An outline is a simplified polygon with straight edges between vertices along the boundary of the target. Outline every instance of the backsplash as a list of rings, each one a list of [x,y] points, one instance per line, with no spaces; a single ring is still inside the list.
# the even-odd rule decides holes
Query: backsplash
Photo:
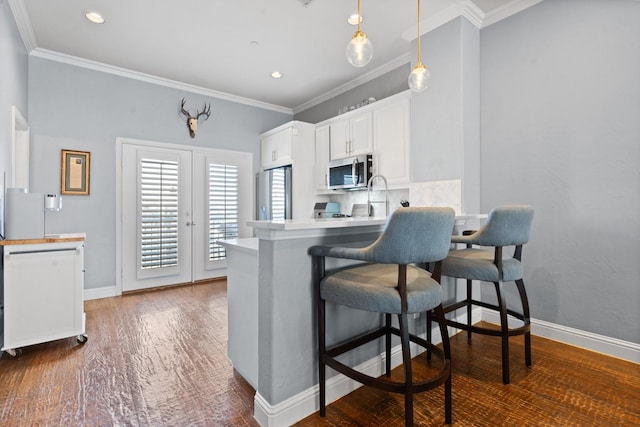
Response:
[[[444,181],[421,182],[412,183],[409,190],[409,200],[412,206],[452,207],[458,215],[462,214],[461,200],[462,192],[461,180],[442,180]]]
[[[350,191],[330,196],[330,201],[335,202],[339,202],[341,206],[341,213],[350,216],[353,204],[367,204],[367,191],[361,190],[355,191]],[[390,213],[401,206],[401,200],[409,200],[409,189],[403,189],[399,190],[389,190],[388,194],[389,200],[389,211]],[[370,193],[371,202],[385,201],[385,190],[372,190]],[[374,216],[385,216],[384,203],[372,203]]]

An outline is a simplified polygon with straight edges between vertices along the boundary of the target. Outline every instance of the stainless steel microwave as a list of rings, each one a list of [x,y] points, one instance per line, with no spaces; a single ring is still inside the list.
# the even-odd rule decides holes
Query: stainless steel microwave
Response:
[[[328,167],[328,189],[352,189],[361,187],[366,188],[368,181],[372,175],[372,155],[361,155],[340,159],[330,161]]]

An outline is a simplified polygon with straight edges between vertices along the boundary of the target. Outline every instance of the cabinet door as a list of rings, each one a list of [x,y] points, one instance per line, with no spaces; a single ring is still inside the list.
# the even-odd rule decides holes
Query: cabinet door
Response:
[[[350,129],[351,133],[349,146],[350,150],[349,155],[369,154],[373,152],[372,133],[372,117],[371,112],[367,112],[367,113],[353,117],[350,121]]]
[[[330,160],[344,158],[349,156],[349,142],[350,136],[349,119],[335,121],[330,124]]]
[[[291,147],[293,135],[293,128],[289,128],[268,136],[262,140],[261,152],[262,168],[267,169],[292,163]]]
[[[330,125],[326,125],[316,129],[315,134],[315,186],[317,191],[327,191],[327,167],[330,157]]]
[[[45,244],[5,246],[4,251],[4,339],[3,348],[11,349],[73,336],[84,333],[83,312],[83,244],[74,242]]]
[[[374,167],[374,172],[385,176],[389,184],[408,184],[410,180],[409,156],[410,136],[410,108],[408,99],[403,99],[398,102],[382,106],[374,111],[374,138],[375,142]]]

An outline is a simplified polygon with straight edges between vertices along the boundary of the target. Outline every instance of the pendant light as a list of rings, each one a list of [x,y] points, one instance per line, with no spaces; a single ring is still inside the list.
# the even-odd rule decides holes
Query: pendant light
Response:
[[[408,83],[411,90],[415,92],[421,92],[428,88],[430,73],[426,67],[421,63],[421,44],[420,21],[420,0],[417,0],[418,6],[418,28],[417,51],[418,58],[417,62],[409,76]]]
[[[358,27],[356,32],[347,46],[346,53],[347,58],[350,64],[356,67],[362,67],[367,65],[371,60],[373,56],[373,45],[366,35],[360,28],[361,15],[360,12],[360,0],[358,0]]]

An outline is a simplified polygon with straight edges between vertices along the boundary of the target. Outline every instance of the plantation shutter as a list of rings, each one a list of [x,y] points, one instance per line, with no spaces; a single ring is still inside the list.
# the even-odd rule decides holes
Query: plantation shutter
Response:
[[[160,269],[170,267],[175,267],[179,264],[178,252],[178,162],[153,159],[142,159],[140,166],[140,217],[141,261],[140,266],[141,270]]]
[[[208,173],[208,188],[209,204],[208,245],[209,261],[216,261],[226,259],[226,252],[224,247],[215,242],[218,240],[238,238],[239,205],[239,167],[235,165],[214,164],[210,163]]]

